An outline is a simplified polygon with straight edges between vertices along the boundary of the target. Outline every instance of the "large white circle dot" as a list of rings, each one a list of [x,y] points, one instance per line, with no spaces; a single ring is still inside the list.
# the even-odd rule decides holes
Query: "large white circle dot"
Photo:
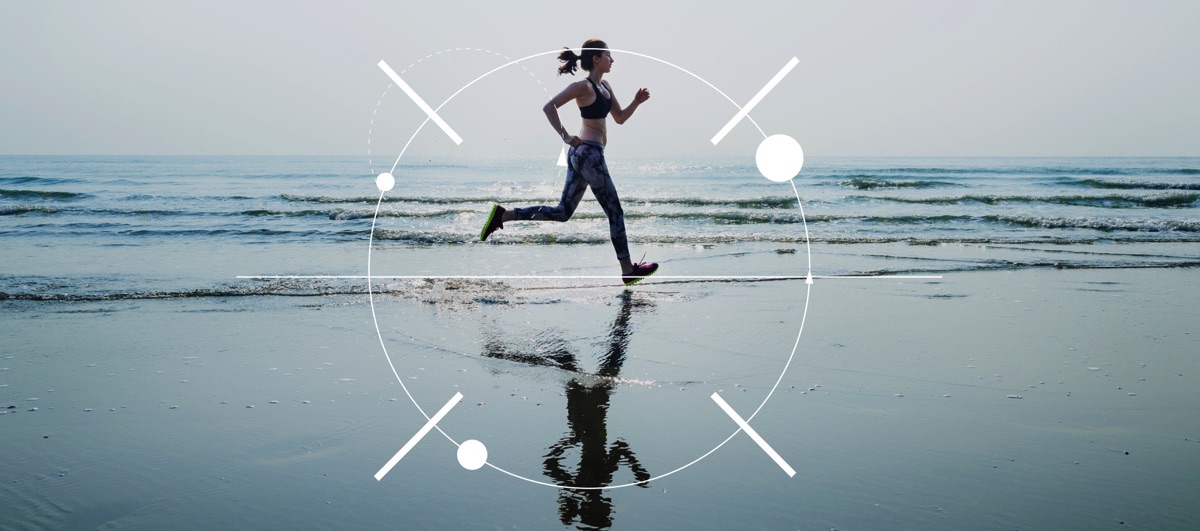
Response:
[[[761,142],[756,152],[756,164],[761,174],[769,180],[777,182],[785,182],[795,177],[802,169],[804,158],[803,150],[797,141],[788,135],[779,134],[768,137]]]
[[[471,439],[463,442],[459,447],[457,453],[457,458],[461,466],[468,470],[476,470],[482,467],[486,463],[487,457],[487,450],[484,444],[477,440]]]
[[[393,188],[395,184],[395,180],[392,174],[386,172],[378,175],[375,181],[378,188],[381,192],[387,192]]]

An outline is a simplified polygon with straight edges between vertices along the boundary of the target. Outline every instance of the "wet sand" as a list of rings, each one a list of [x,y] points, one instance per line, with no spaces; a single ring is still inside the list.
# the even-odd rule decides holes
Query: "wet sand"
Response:
[[[0,527],[18,529],[290,528],[551,529],[564,527],[760,529],[1179,529],[1199,526],[1200,434],[1193,417],[1199,406],[1194,272],[1184,268],[955,273],[939,281],[819,280],[813,285],[808,316],[790,368],[751,424],[798,473],[791,479],[747,436],[739,433],[707,458],[665,478],[736,432],[735,423],[707,397],[717,391],[742,417],[749,417],[774,386],[797,338],[805,286],[802,281],[655,283],[631,290],[591,287],[539,289],[491,282],[394,284],[376,298],[379,337],[365,296],[243,297],[101,302],[5,302],[0,335],[0,407],[15,406],[0,415]],[[371,477],[425,422],[390,369],[379,338],[415,401],[431,415],[458,391],[466,397],[432,431],[380,482]],[[641,484],[605,491],[562,490],[517,479],[493,469],[464,470],[448,438],[482,440],[493,464],[532,481],[579,486]]]

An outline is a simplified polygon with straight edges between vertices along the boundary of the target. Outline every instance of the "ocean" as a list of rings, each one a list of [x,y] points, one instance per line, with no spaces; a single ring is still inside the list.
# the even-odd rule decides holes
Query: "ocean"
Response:
[[[770,182],[747,159],[612,160],[609,166],[623,203],[633,257],[660,263],[658,275],[622,290],[603,213],[589,194],[569,223],[510,223],[484,243],[477,237],[491,205],[555,204],[565,171],[542,159],[405,161],[394,169],[360,157],[2,156],[0,163],[0,464],[0,528],[658,528],[869,529],[1188,528],[1198,524],[1195,412],[1197,373],[1193,269],[1200,265],[1200,158],[811,158],[791,184]],[[372,477],[457,391],[465,397],[381,480]],[[709,398],[718,393],[799,473],[792,479]],[[455,446],[470,437],[487,445],[489,468],[465,471],[455,459]],[[381,195],[374,178],[389,170],[396,187]]]
[[[310,281],[303,288],[236,281],[246,275],[364,275],[368,245],[436,252],[481,246],[478,231],[492,202],[517,206],[558,202],[563,170],[544,161],[524,160],[452,164],[418,163],[397,167],[397,188],[381,197],[372,176],[389,168],[372,166],[359,157],[8,157],[0,161],[0,231],[7,248],[0,298],[19,300],[107,300],[134,297],[282,294],[294,290],[325,293],[361,288]],[[764,180],[751,161],[615,161],[610,165],[623,201],[631,243],[665,266],[662,273],[703,274],[694,249],[801,252],[811,243],[814,274],[867,275],[1055,267],[1066,268],[1190,267],[1196,265],[1195,243],[1200,242],[1200,158],[1055,158],[979,159],[848,158],[810,161],[791,186]],[[602,250],[608,245],[606,224],[596,202],[588,196],[571,223],[510,224],[490,245]],[[489,271],[446,264],[392,274],[476,274]],[[525,274],[552,274],[580,264],[562,261],[524,264]]]

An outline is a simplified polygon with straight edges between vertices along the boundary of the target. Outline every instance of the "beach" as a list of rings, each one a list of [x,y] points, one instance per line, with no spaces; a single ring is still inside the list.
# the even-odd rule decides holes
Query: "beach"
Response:
[[[623,184],[634,251],[664,265],[661,273],[627,290],[618,286],[602,216],[590,197],[569,224],[508,226],[485,243],[473,241],[490,202],[555,197],[556,171],[521,178],[525,162],[504,163],[487,171],[421,166],[409,169],[411,187],[381,198],[359,160],[193,159],[63,160],[5,158],[0,228],[9,247],[0,294],[0,529],[400,528],[427,529],[693,528],[714,529],[1187,529],[1200,525],[1200,459],[1196,317],[1195,159],[1111,160],[864,160],[813,162],[796,181],[802,213],[790,187],[754,178],[745,161],[622,170],[641,179]],[[374,476],[457,392],[464,396],[381,479]],[[456,457],[457,445],[470,438],[486,445],[489,466],[467,471]],[[715,393],[796,472],[793,478],[714,401]],[[683,197],[672,183],[681,178],[706,184]],[[421,179],[451,172],[459,181]]]
[[[1195,288],[1186,270],[970,273],[927,284],[877,280],[818,281],[797,358],[752,425],[798,473],[790,479],[744,434],[675,476],[601,494],[615,527],[881,528],[1188,528],[1200,518],[1192,507],[1200,439],[1194,425],[1197,337],[1183,326]],[[10,311],[4,322],[6,396],[4,476],[5,528],[265,528],[270,527],[557,528],[562,493],[487,469],[467,472],[454,459],[454,445],[434,432],[379,483],[371,475],[425,422],[386,369],[361,295],[321,301],[290,297],[264,305],[235,299],[65,304],[49,309]],[[544,482],[542,457],[568,427],[567,382],[580,378],[570,372],[423,348],[405,355],[403,367],[427,412],[458,389],[468,397],[441,424],[448,433],[482,440],[495,460]],[[661,472],[709,448],[736,428],[705,396],[721,390],[735,409],[748,416],[771,380],[752,373],[687,382],[653,383],[640,373],[608,386],[607,441],[624,440],[650,473]],[[416,303],[412,320],[480,328],[465,318],[439,318],[437,303]],[[676,351],[654,361],[695,367],[685,352]],[[647,319],[680,320],[695,315],[662,315],[676,302],[666,301]],[[640,339],[636,311],[630,347],[655,343]],[[609,323],[602,321],[589,333],[602,336]],[[613,479],[634,481],[626,466]],[[656,300],[656,295],[638,290],[638,299]],[[547,330],[571,325],[546,321]]]

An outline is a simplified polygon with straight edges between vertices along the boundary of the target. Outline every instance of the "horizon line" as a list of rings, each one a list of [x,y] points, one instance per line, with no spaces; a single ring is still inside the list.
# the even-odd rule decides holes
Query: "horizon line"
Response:
[[[576,279],[613,280],[627,278],[622,275],[237,275],[236,279],[267,279],[271,280],[292,279],[368,279],[401,280],[499,280],[548,279]],[[810,279],[943,279],[941,275],[808,275],[651,275],[643,279],[674,280],[803,280]]]

